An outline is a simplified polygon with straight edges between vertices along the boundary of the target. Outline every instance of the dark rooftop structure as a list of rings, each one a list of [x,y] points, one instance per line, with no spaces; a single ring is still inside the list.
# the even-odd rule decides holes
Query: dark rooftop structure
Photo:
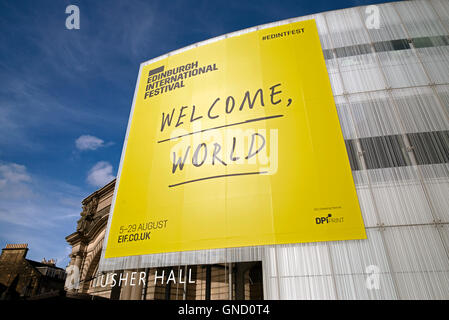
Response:
[[[28,251],[28,244],[8,244],[2,250],[0,258],[0,300],[7,300],[26,299],[53,292],[60,292],[64,287],[64,283],[66,274],[64,269],[57,267],[55,261],[51,259],[47,261],[45,258],[40,262],[26,259],[26,255]]]

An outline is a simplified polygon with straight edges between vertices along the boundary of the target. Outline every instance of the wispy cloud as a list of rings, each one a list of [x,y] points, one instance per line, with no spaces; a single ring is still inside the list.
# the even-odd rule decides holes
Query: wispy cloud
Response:
[[[0,163],[0,199],[12,199],[29,198],[33,196],[33,193],[30,187],[29,182],[31,182],[31,178],[27,171],[25,166],[14,163]]]
[[[62,182],[48,178],[43,179],[30,173],[25,165],[9,162],[0,162],[0,240],[3,246],[7,243],[28,242],[34,259],[39,259],[43,257],[38,255],[45,252],[46,256],[53,253],[61,262],[64,258],[65,236],[74,231],[81,209],[81,203],[84,193],[81,188]]]
[[[111,181],[116,177],[112,175],[113,166],[108,162],[105,161],[101,161],[97,163],[89,170],[87,178],[87,182],[92,185],[98,187],[99,187],[103,186]]]
[[[26,168],[25,166],[14,163],[10,163],[6,164],[0,164],[0,185],[2,185],[2,183],[14,183],[27,182],[31,180],[31,178],[27,172],[26,173]]]
[[[3,31],[0,37],[1,48],[7,48],[0,53],[0,143],[0,155],[5,148],[35,151],[46,150],[47,135],[40,137],[43,131],[55,133],[58,137],[73,136],[73,131],[95,126],[100,130],[113,125],[125,125],[131,102],[126,94],[131,95],[139,63],[136,59],[136,54],[142,46],[151,47],[148,41],[154,14],[150,6],[138,0],[134,5],[123,2],[110,3],[107,7],[96,3],[80,5],[82,24],[81,30],[67,30],[64,25],[65,17],[64,6],[53,6],[44,10],[41,5],[31,3],[24,10],[8,4],[8,16],[0,21],[0,27]],[[97,103],[98,92],[107,87],[111,95],[112,106],[107,99],[102,99],[102,105]],[[130,19],[120,13],[125,12],[138,15],[140,19]],[[110,111],[106,117],[104,110]]]

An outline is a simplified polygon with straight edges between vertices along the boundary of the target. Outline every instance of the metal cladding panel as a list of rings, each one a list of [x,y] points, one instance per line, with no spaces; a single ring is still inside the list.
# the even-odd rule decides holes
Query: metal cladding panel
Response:
[[[377,5],[380,15],[380,28],[368,28],[366,24],[367,7],[359,7],[286,20],[241,31],[243,33],[258,29],[312,18],[316,21],[339,118],[367,231],[367,240],[361,240],[219,249],[139,256],[101,260],[100,270],[110,270],[191,264],[224,263],[259,260],[263,261],[264,293],[266,299],[449,299],[449,159],[449,3],[445,0],[395,2]],[[194,45],[183,50],[222,39],[240,33],[233,33]],[[377,275],[378,287],[369,287],[366,281]],[[142,65],[157,61],[153,59]]]

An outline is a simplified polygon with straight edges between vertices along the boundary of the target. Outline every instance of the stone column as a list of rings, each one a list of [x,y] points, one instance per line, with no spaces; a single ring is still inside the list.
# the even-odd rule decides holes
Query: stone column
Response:
[[[120,300],[130,300],[130,297],[132,288],[129,284],[131,276],[131,271],[129,270],[124,270],[122,276],[121,274],[121,278],[124,280],[121,283],[121,289]],[[118,281],[120,280],[120,276],[117,280]],[[126,278],[126,282],[125,280]]]
[[[245,262],[241,263],[237,263],[236,265],[235,276],[235,299],[238,300],[244,300],[245,298],[245,273],[252,268],[255,264],[254,262]]]
[[[142,281],[139,281],[140,276],[140,272],[143,272],[143,270],[134,270],[132,271],[137,273],[135,273],[135,277],[134,286],[132,286],[130,297],[130,300],[141,300],[142,298],[142,291],[144,287],[144,286],[142,283]]]
[[[141,300],[142,294],[143,284],[139,280],[140,273],[139,270],[134,269],[132,270],[127,270],[123,272],[122,279],[127,278],[126,285],[124,280],[122,283],[120,300]]]

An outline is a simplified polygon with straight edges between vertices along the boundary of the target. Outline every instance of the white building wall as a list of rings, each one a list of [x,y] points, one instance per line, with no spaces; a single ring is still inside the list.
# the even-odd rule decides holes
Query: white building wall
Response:
[[[449,167],[448,163],[449,139],[449,1],[443,0],[397,2],[379,5],[380,29],[368,29],[365,24],[365,6],[315,15],[323,47],[332,57],[326,61],[344,137],[353,143],[358,170],[352,170],[367,231],[367,240],[299,244],[265,247],[263,259],[265,299],[449,299]],[[372,275],[370,265],[379,272],[379,289],[368,289],[366,283]],[[394,51],[389,41],[405,39],[411,48]],[[384,136],[396,136],[399,149],[387,139],[383,140]],[[383,166],[377,169],[375,157],[384,157]],[[381,142],[377,146],[365,142],[373,138]],[[425,137],[428,132],[438,133]],[[423,138],[421,145],[415,141]],[[439,134],[443,139],[435,138]]]
[[[227,37],[276,25],[310,19],[316,20],[335,101],[353,172],[354,180],[367,232],[367,240],[328,242],[196,251],[130,257],[101,260],[100,270],[115,270],[135,268],[263,260],[264,293],[265,299],[449,299],[449,0],[419,0],[388,3],[376,6],[380,14],[380,28],[369,29],[366,24],[366,6],[329,12],[277,22],[218,37],[168,54],[172,54]],[[379,285],[371,289],[366,288],[367,279],[376,279],[378,274]],[[163,56],[142,64],[154,62]]]

